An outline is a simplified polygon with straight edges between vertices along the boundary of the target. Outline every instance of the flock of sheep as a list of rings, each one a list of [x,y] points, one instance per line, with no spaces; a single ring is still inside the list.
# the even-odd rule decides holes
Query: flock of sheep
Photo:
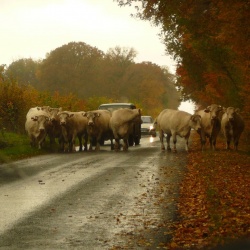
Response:
[[[141,110],[124,108],[111,112],[107,110],[97,110],[85,112],[83,111],[77,112],[63,111],[62,108],[52,108],[48,106],[31,108],[26,115],[26,119],[25,128],[28,134],[32,146],[38,145],[38,149],[42,147],[47,136],[50,138],[50,143],[53,143],[57,137],[61,151],[71,152],[75,150],[75,142],[77,137],[79,141],[79,151],[86,150],[89,141],[89,150],[92,150],[94,145],[96,150],[100,149],[101,140],[111,139],[111,149],[120,150],[120,139],[123,139],[123,151],[128,150],[128,137],[132,129],[135,122],[141,122]],[[232,141],[236,150],[237,150],[240,137],[244,129],[244,121],[239,113],[239,109],[231,107],[225,108],[214,103],[203,110],[198,111],[193,115],[183,111],[168,109],[162,110],[155,120],[154,125],[158,128],[161,145],[161,149],[165,151],[164,138],[166,135],[167,150],[171,150],[170,143],[171,135],[173,139],[174,146],[173,150],[176,151],[177,135],[186,139],[186,149],[188,152],[188,141],[191,129],[195,129],[200,134],[201,140],[201,146],[203,150],[207,139],[209,137],[210,147],[215,149],[218,133],[222,130],[225,136],[228,150]],[[84,146],[82,143],[82,138],[84,138]],[[112,143],[114,138],[115,144]]]

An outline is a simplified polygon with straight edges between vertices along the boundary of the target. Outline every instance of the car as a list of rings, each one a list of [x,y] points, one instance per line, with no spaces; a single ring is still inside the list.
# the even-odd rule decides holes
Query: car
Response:
[[[141,116],[142,123],[141,126],[141,134],[144,135],[150,135],[154,137],[156,137],[156,131],[154,127],[154,118],[153,120],[152,116]]]
[[[128,140],[129,146],[138,145],[140,144],[141,134],[141,122],[135,122],[133,126],[133,133],[130,134]],[[105,109],[108,110],[112,113],[115,110],[122,108],[136,109],[136,105],[132,103],[105,103],[107,104],[102,104],[97,108],[101,110]],[[104,140],[106,140],[105,137]]]

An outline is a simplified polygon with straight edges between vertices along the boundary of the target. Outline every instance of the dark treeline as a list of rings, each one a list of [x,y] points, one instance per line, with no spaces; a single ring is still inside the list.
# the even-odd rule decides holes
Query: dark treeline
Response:
[[[100,50],[83,42],[72,42],[55,49],[46,55],[46,59],[39,61],[35,61],[31,59],[21,59],[13,62],[6,70],[6,76],[15,79],[21,84],[29,84],[40,91],[48,91],[53,94],[56,91],[61,94],[66,94],[70,93],[74,94],[80,98],[86,99],[95,96],[104,96],[119,101],[128,101],[137,103],[147,111],[152,113],[151,109],[155,108],[159,110],[164,107],[177,108],[179,103],[178,94],[174,85],[174,76],[170,74],[166,68],[162,68],[155,64],[149,62],[135,63],[136,51],[132,48],[123,48],[117,47],[109,50],[106,54]]]
[[[21,130],[23,120],[29,107],[42,105],[57,106],[61,106],[65,109],[69,109],[73,111],[82,110],[90,110],[97,109],[102,102],[133,102],[143,110],[143,114],[155,116],[164,108],[178,108],[180,101],[179,94],[176,89],[175,84],[175,77],[165,68],[149,62],[135,63],[136,51],[132,48],[125,48],[117,47],[110,49],[105,53],[95,47],[90,46],[83,42],[71,42],[53,50],[47,54],[45,59],[36,61],[31,58],[25,58],[14,61],[7,67],[1,65],[0,89],[1,87],[0,116],[5,122],[5,126],[14,128],[18,124],[18,131]]]

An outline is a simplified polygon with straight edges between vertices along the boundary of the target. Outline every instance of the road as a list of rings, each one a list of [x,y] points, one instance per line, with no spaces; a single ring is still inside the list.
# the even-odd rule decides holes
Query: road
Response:
[[[0,165],[0,249],[84,249],[88,250],[109,249],[159,249],[170,237],[170,226],[175,217],[176,201],[179,183],[184,173],[186,158],[184,141],[180,140],[176,146],[180,149],[178,153],[161,152],[159,139],[145,136],[141,141],[141,145],[129,148],[129,152],[113,152],[108,145],[102,146],[100,152],[79,152],[68,154],[51,154],[30,158],[6,165]]]

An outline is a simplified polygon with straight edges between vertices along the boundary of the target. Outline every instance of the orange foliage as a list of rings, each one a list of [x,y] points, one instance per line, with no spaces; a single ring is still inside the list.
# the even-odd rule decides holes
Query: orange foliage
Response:
[[[218,142],[219,151],[212,151],[200,152],[200,141],[199,137],[196,133],[192,135],[194,151],[190,152],[188,158],[188,170],[181,186],[178,207],[179,220],[173,225],[174,231],[172,240],[169,244],[170,249],[188,248],[199,249],[222,245],[233,240],[250,237],[250,169],[249,167],[250,157],[247,153],[250,149],[243,139],[241,146],[244,150],[242,151],[227,151],[223,149],[224,147],[223,143]]]
[[[246,106],[249,101],[249,95],[244,95],[243,88],[249,86],[249,72],[250,50],[248,33],[250,33],[249,21],[250,15],[249,7],[249,2],[245,1],[232,1],[212,0],[205,3],[189,1],[185,1],[180,4],[178,14],[182,22],[178,29],[183,33],[179,38],[183,49],[180,52],[180,63],[179,67],[186,68],[186,71],[177,69],[177,73],[180,77],[184,88],[184,92],[190,93],[192,98],[197,102],[205,103],[207,99],[201,101],[201,97],[195,94],[198,86],[204,90],[208,90],[211,95],[212,103],[222,99],[225,106],[235,105]],[[239,99],[238,92],[243,94],[244,98]],[[230,91],[223,91],[223,89],[233,89]],[[202,64],[196,60],[201,59]],[[232,96],[233,91],[236,96]],[[174,3],[168,3],[174,6]],[[193,82],[193,86],[189,85]],[[202,69],[199,72],[198,68]]]
[[[63,96],[55,92],[52,96],[48,93],[44,92],[40,92],[29,86],[18,85],[17,83],[10,83],[3,80],[0,84],[0,114],[2,126],[11,131],[20,132],[24,132],[24,127],[26,115],[28,111],[31,107],[40,106],[62,107],[64,109],[75,111],[86,110],[87,108],[86,102],[78,98],[71,93],[67,95]]]
[[[205,91],[207,95],[214,96],[212,97],[218,99],[223,97],[223,89],[220,88],[222,87],[218,84],[220,76],[221,75],[219,75],[215,73],[206,73],[205,72],[204,77],[206,84]]]

